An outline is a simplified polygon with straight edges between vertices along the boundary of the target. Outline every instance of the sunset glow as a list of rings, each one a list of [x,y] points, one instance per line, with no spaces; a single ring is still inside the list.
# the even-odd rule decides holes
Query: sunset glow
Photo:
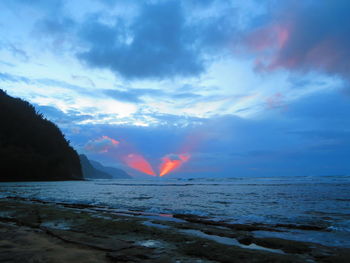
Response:
[[[106,153],[110,151],[112,149],[117,147],[120,143],[120,142],[114,139],[107,136],[103,136],[93,140],[89,140],[85,146],[84,145],[85,150],[89,151],[90,152],[102,153]]]
[[[124,158],[123,158],[126,164],[130,167],[141,172],[149,175],[156,176],[156,175],[148,161],[141,155],[137,154],[129,154]]]
[[[0,262],[21,259],[30,263],[42,257],[46,262],[85,262],[89,261],[168,262],[350,262],[350,29],[350,0],[130,0],[0,0],[0,213],[6,216],[0,223]],[[44,227],[45,232],[28,231],[15,222]],[[56,231],[59,239],[51,240]]]
[[[118,145],[120,142],[114,139],[110,138],[107,136],[102,136],[102,139],[105,140],[110,140],[113,145]]]
[[[160,172],[159,176],[161,177],[182,166],[182,164],[188,161],[190,157],[190,155],[188,154],[181,154],[177,155],[169,155],[162,158],[162,163],[160,166]]]
[[[227,1],[223,0],[209,1],[142,1],[86,0],[83,5],[77,0],[26,1],[25,0],[0,1],[0,35],[0,89],[12,97],[28,101],[38,113],[59,127],[72,148],[89,159],[114,168],[123,169],[135,178],[170,177],[179,178],[249,176],[319,174],[350,174],[347,156],[350,148],[349,130],[350,90],[350,15],[350,0],[327,1]],[[7,134],[0,141],[2,147]],[[7,129],[3,123],[0,129]]]

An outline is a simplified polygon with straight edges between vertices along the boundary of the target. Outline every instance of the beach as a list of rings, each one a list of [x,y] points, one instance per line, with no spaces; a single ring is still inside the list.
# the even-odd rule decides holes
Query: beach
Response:
[[[314,243],[289,240],[277,238],[259,238],[252,235],[252,231],[280,231],[280,228],[294,228],[292,225],[279,226],[252,224],[233,224],[211,220],[207,218],[193,215],[169,214],[155,214],[135,212],[117,212],[112,209],[90,205],[49,202],[31,199],[10,197],[0,199],[0,262],[347,262],[350,257],[350,249],[325,246]],[[298,226],[307,231],[314,231],[306,226]]]

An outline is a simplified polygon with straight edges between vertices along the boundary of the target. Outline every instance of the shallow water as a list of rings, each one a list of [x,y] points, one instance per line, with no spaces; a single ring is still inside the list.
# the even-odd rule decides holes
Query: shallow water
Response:
[[[253,243],[249,245],[246,245],[242,244],[237,240],[233,238],[224,237],[215,235],[210,235],[198,230],[189,229],[185,230],[180,231],[184,233],[185,233],[204,238],[215,241],[215,242],[227,245],[240,246],[238,247],[244,248],[257,250],[261,250],[268,251],[273,253],[284,254],[283,250],[277,249],[271,249],[260,246]]]
[[[350,177],[346,176],[318,177],[240,178],[218,179],[168,179],[164,178],[145,180],[99,180],[89,181],[0,183],[0,197],[16,196],[50,201],[89,204],[109,207],[122,211],[138,211],[168,214],[181,213],[207,216],[213,219],[239,223],[290,224],[305,224],[326,227],[329,232],[322,232],[322,235],[314,235],[324,240],[341,238],[338,246],[350,246]],[[303,234],[299,234],[300,238],[303,241]]]

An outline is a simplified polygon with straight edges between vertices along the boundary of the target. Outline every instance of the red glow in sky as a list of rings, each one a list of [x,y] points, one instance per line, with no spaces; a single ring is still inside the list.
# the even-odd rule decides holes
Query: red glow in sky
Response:
[[[282,49],[286,44],[289,39],[290,35],[290,30],[289,26],[285,25],[277,25],[273,24],[258,29],[251,33],[247,38],[247,43],[249,47],[256,51],[260,51],[277,48],[278,49]]]
[[[183,163],[188,161],[190,157],[189,154],[178,154],[180,155],[166,156],[162,158],[163,161],[161,165],[160,166],[160,172],[159,176],[161,177],[180,167]]]
[[[156,176],[156,175],[151,166],[148,162],[142,155],[136,154],[129,154],[123,158],[126,164],[130,167],[134,169],[149,175]]]
[[[118,145],[120,142],[114,139],[107,136],[102,136],[102,138],[101,136],[102,140],[109,140],[112,144],[113,145]]]
[[[107,136],[103,136],[101,137],[93,140],[89,140],[87,144],[84,146],[85,150],[92,152],[101,153],[106,153],[115,148],[120,144],[120,142],[114,139]]]
[[[187,136],[182,144],[178,148],[177,152],[182,152],[182,154],[167,154],[162,158],[162,162],[159,167],[159,174],[155,173],[150,163],[145,159],[143,155],[139,153],[135,147],[130,143],[124,140],[112,142],[113,144],[116,143],[121,144],[117,151],[113,152],[114,158],[118,159],[122,161],[129,167],[140,172],[153,176],[159,176],[161,177],[174,171],[181,167],[181,166],[191,158],[189,152],[191,152],[205,136],[201,133],[195,133]]]

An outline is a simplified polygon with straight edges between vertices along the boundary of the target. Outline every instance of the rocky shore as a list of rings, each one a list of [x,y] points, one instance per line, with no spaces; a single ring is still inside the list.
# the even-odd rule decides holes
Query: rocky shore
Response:
[[[28,200],[17,198],[5,198],[0,200],[0,262],[92,262],[224,262],[350,262],[350,249],[323,246],[318,244],[274,238],[259,238],[254,236],[253,231],[279,231],[284,228],[300,228],[312,231],[312,226],[304,226],[282,225],[278,226],[238,224],[231,224],[189,215],[154,215],[145,213],[125,211],[121,212],[106,208],[87,205],[42,202],[38,200]]]

